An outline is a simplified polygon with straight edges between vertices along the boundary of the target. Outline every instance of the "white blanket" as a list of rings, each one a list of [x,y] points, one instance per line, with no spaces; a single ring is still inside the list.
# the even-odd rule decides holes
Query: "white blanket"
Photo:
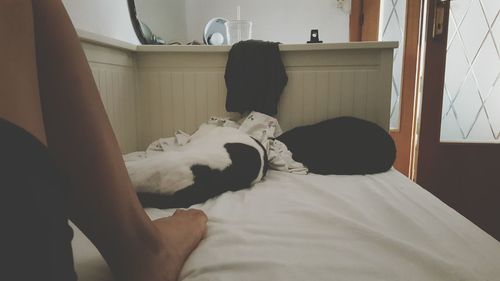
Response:
[[[180,279],[185,281],[284,280],[316,280],[354,281],[373,280],[445,280],[455,281],[500,280],[500,243],[432,195],[394,170],[382,174],[362,176],[336,176],[302,175],[271,171],[264,181],[247,190],[229,192],[196,207],[205,211],[209,218],[207,235],[185,264]],[[77,230],[73,244],[76,268],[81,281],[111,281],[109,272],[97,251]],[[173,210],[148,209],[148,213],[154,219],[172,214]]]

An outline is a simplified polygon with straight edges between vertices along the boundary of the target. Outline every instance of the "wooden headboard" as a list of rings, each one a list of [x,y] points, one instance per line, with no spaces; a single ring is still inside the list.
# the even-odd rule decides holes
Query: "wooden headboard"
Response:
[[[228,116],[224,108],[226,91],[224,80],[224,70],[230,46],[137,46],[79,31],[83,45],[110,119],[123,152],[142,150],[156,138],[171,136],[178,129],[191,133],[211,116]],[[298,126],[312,123],[338,116],[356,116],[376,123],[388,131],[389,125],[393,49],[398,45],[394,42],[364,42],[362,43],[281,45],[280,48],[289,79],[281,99],[277,118],[285,130]]]

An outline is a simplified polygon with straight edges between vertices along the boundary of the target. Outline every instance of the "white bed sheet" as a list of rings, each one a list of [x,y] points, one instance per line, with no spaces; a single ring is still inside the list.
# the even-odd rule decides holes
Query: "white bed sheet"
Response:
[[[248,190],[224,194],[217,198],[195,207],[204,210],[209,218],[207,235],[187,261],[181,273],[181,280],[189,281],[214,280],[242,281],[247,280],[391,280],[500,280],[500,243],[422,188],[410,181],[394,169],[384,174],[364,176],[339,176],[301,175],[270,171],[265,180]],[[98,252],[76,228],[73,243],[76,269],[81,281],[103,281],[112,280],[110,273]],[[152,219],[171,215],[173,210],[147,209]]]

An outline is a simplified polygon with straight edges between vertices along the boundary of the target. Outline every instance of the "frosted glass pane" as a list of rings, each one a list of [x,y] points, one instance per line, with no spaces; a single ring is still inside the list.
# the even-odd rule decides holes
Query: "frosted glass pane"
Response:
[[[456,0],[451,2],[445,80],[445,87],[443,97],[443,110],[441,126],[441,142],[473,142],[500,143],[500,23],[499,15],[500,9],[500,0]]]
[[[390,129],[398,129],[400,120],[400,104],[402,77],[403,61],[406,19],[406,0],[382,0],[381,2],[379,32],[379,41],[399,41],[399,48],[395,50],[393,61],[393,81],[391,99],[391,112]]]

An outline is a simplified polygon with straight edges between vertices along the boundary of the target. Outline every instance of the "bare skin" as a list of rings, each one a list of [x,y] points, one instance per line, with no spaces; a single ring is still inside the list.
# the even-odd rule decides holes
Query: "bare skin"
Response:
[[[203,212],[195,210],[177,211],[172,217],[151,221],[142,208],[134,192],[122,159],[119,147],[106,114],[77,35],[60,0],[33,1],[29,0],[0,0],[0,38],[8,38],[0,47],[0,116],[25,129],[47,146],[59,167],[70,179],[70,218],[92,241],[102,254],[119,280],[176,280],[186,259],[205,234],[207,218]]]
[[[176,210],[173,216],[163,219],[159,219],[152,222],[157,229],[160,237],[158,249],[163,249],[150,256],[147,255],[127,257],[133,259],[133,263],[140,263],[141,265],[131,270],[116,272],[117,280],[178,280],[179,274],[185,261],[189,256],[191,252],[195,249],[205,233],[206,217],[203,212],[193,209],[188,210]],[[140,259],[146,259],[141,262]]]

